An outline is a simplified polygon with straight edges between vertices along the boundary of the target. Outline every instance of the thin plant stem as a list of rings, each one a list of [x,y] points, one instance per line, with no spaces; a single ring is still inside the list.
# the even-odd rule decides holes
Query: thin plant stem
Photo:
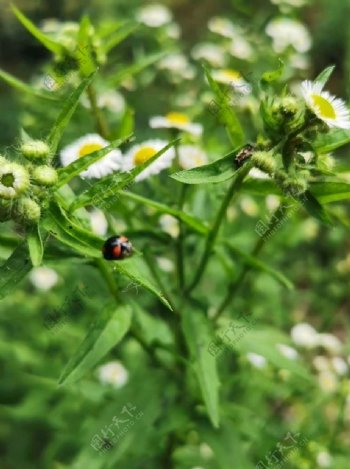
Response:
[[[96,129],[99,134],[104,138],[108,139],[109,135],[109,129],[106,121],[101,111],[98,106],[97,102],[97,98],[95,89],[92,84],[87,87],[87,93],[89,100],[92,112],[94,116],[96,124]]]
[[[185,283],[185,276],[184,253],[184,228],[183,223],[179,219],[179,235],[176,241],[176,256],[178,279],[178,286],[180,291],[183,291]],[[188,187],[183,183],[180,188],[180,191],[178,203],[178,209],[182,210],[186,197]],[[179,142],[176,142],[174,147],[176,158],[177,163],[179,164]],[[178,135],[178,130],[173,134],[175,139]]]
[[[189,293],[198,285],[203,275],[207,265],[214,246],[215,241],[218,235],[220,227],[225,217],[229,205],[234,195],[237,194],[245,178],[251,169],[251,166],[248,162],[236,176],[230,186],[220,207],[213,225],[207,236],[204,251],[200,263],[193,280],[186,292]]]

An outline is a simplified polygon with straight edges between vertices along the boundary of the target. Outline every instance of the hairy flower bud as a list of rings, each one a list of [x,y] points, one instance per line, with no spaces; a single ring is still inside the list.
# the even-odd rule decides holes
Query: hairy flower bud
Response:
[[[21,222],[34,223],[38,221],[40,217],[41,213],[40,206],[33,200],[28,197],[23,197],[17,202],[16,211],[17,216]]]
[[[44,166],[39,166],[35,167],[32,173],[32,180],[37,184],[43,186],[50,186],[54,185],[57,181],[58,180],[57,171],[53,168],[52,167],[43,165]]]
[[[291,197],[295,197],[300,195],[307,190],[307,182],[305,179],[299,178],[288,178],[283,182],[282,186],[286,194]]]
[[[30,160],[45,160],[49,158],[50,154],[50,149],[47,143],[43,141],[39,140],[31,140],[22,144],[20,150],[24,157]]]
[[[255,167],[266,173],[270,175],[273,174],[276,168],[276,163],[274,158],[270,152],[262,151],[258,151],[253,153],[251,160]]]
[[[29,185],[29,174],[25,167],[15,163],[6,162],[6,163],[0,165],[0,198],[7,199],[12,199],[17,198],[24,192],[28,189]]]

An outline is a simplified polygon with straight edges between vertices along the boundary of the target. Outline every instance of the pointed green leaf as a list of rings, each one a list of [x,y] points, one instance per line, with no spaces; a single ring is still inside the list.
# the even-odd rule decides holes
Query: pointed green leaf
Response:
[[[269,84],[280,79],[283,74],[284,70],[284,62],[280,59],[278,59],[278,67],[276,70],[263,73],[261,80],[261,83],[264,87],[264,85]]]
[[[89,77],[84,79],[81,83],[66,100],[60,113],[48,137],[48,142],[50,145],[52,152],[55,153],[64,131],[70,120],[78,104],[80,97],[84,91],[91,82],[94,76],[94,73]]]
[[[224,93],[219,85],[212,77],[208,69],[204,68],[207,79],[212,90],[221,109],[220,118],[225,126],[227,130],[230,139],[233,146],[237,146],[242,145],[245,140],[244,133],[239,121],[234,111],[233,107],[230,103],[229,97]]]
[[[117,87],[128,77],[134,76],[149,66],[155,63],[170,53],[163,51],[142,58],[135,63],[128,67],[124,67],[120,70],[117,71],[117,73],[113,74],[108,78],[108,82],[110,86]]]
[[[80,22],[80,26],[78,36],[78,45],[77,50],[75,54],[79,67],[82,76],[88,77],[95,72],[97,67],[94,61],[91,51],[90,37],[90,33],[92,25],[88,16],[84,15]]]
[[[118,272],[123,275],[131,279],[135,284],[145,288],[155,295],[171,310],[172,309],[168,301],[164,296],[162,292],[148,279],[149,275],[142,260],[141,256],[134,256],[126,260],[125,258],[123,261],[117,261],[114,263],[113,270]]]
[[[99,205],[104,203],[108,199],[116,196],[117,192],[130,185],[134,182],[135,178],[150,165],[154,162],[171,147],[177,143],[180,139],[174,139],[151,158],[142,164],[137,166],[128,172],[120,173],[115,173],[100,180],[93,184],[88,190],[77,196],[77,197],[69,210],[73,211],[83,206],[89,205]]]
[[[183,222],[188,226],[199,233],[204,234],[208,234],[208,227],[202,223],[199,219],[180,210],[169,207],[168,206],[152,200],[130,192],[128,191],[119,191],[119,195],[130,199],[155,209],[159,213],[169,214],[177,218]]]
[[[308,189],[305,193],[297,197],[296,197],[306,210],[311,216],[317,219],[322,223],[327,225],[331,225],[333,224],[330,216],[319,202]]]
[[[217,183],[226,181],[241,172],[248,172],[252,167],[249,161],[238,170],[235,161],[235,157],[241,148],[239,148],[231,152],[225,156],[211,163],[187,170],[176,172],[171,175],[172,178],[180,182],[187,184],[198,184]]]
[[[311,144],[319,154],[323,154],[331,152],[341,147],[350,143],[350,130],[343,130],[337,129],[335,130],[330,130],[326,133],[317,135],[316,140]]]
[[[111,50],[119,44],[131,34],[140,26],[137,22],[130,20],[121,25],[115,32],[108,37],[104,39],[103,46],[103,51],[106,53],[110,52]]]
[[[78,348],[76,352],[72,357],[63,371],[59,379],[59,384],[63,385],[77,381],[87,372],[92,368],[114,347],[121,341],[130,328],[132,314],[130,306],[121,305],[117,307],[114,305],[107,305],[102,311],[97,313],[97,317],[91,325],[85,338]]]
[[[39,227],[39,225],[36,225],[28,232],[27,239],[30,257],[32,262],[33,267],[41,266],[44,250],[43,244]]]
[[[122,139],[118,139],[114,141],[109,145],[97,151],[91,153],[83,157],[76,160],[67,166],[58,170],[59,179],[56,185],[58,187],[60,187],[67,183],[74,177],[78,175],[89,167],[89,166],[103,158],[106,155],[112,150],[119,147],[126,142],[132,140],[132,135],[128,135],[128,136]]]
[[[48,92],[47,93],[34,88],[8,73],[0,69],[0,78],[8,84],[19,91],[32,95],[39,98],[45,99],[51,101],[56,101],[57,103],[57,98]]]
[[[37,39],[43,44],[43,46],[55,54],[60,55],[63,49],[61,44],[53,40],[47,36],[28,19],[18,8],[12,5],[12,9],[17,18],[28,31]]]
[[[326,84],[330,77],[335,67],[334,65],[328,67],[321,72],[314,81],[320,83],[324,86]]]
[[[208,348],[212,339],[209,322],[207,318],[199,311],[191,308],[183,310],[182,319],[182,325],[186,341],[190,352],[192,367],[195,373],[209,417],[214,427],[218,428],[219,424],[219,380],[217,370],[217,362],[213,355],[209,352]]]
[[[320,203],[325,204],[342,200],[350,199],[350,184],[345,182],[331,182],[324,181],[320,182],[312,182],[310,185],[310,191],[317,199]]]
[[[26,275],[32,268],[30,260],[27,246],[27,242],[24,241],[17,246],[11,255],[0,267],[0,299],[4,298],[14,290],[16,289],[19,283]]]

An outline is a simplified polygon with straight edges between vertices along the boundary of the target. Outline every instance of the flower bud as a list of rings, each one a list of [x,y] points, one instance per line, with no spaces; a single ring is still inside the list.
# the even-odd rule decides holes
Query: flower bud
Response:
[[[300,195],[307,190],[307,182],[305,179],[299,178],[288,178],[283,182],[282,186],[287,195],[291,197],[295,197]]]
[[[16,209],[17,215],[20,221],[31,223],[36,223],[39,219],[41,214],[41,210],[39,205],[33,200],[28,197],[23,198],[19,199]]]
[[[32,180],[37,184],[43,186],[51,186],[55,184],[57,182],[58,178],[57,171],[53,168],[49,166],[41,165],[43,166],[39,166],[35,167],[32,173]]]
[[[47,143],[43,141],[39,140],[31,140],[22,144],[20,150],[24,157],[30,160],[41,160],[48,159],[50,155],[50,149]]]
[[[276,168],[276,164],[275,160],[270,152],[262,151],[258,151],[253,153],[251,160],[255,167],[266,173],[270,175],[273,174]]]
[[[0,198],[7,199],[12,199],[16,198],[28,189],[29,185],[29,174],[25,167],[18,164],[14,163],[7,162],[7,163],[0,165]]]

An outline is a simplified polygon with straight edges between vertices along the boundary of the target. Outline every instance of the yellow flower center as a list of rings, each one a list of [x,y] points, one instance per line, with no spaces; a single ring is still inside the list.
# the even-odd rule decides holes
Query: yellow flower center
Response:
[[[173,112],[169,113],[165,116],[168,121],[173,124],[178,125],[185,125],[189,123],[190,121],[188,117],[184,114],[176,112]]]
[[[241,75],[238,71],[230,69],[225,69],[221,71],[223,78],[228,80],[231,81],[238,81],[242,79]]]
[[[82,157],[99,150],[103,148],[103,145],[98,143],[88,143],[84,145],[79,149],[79,157]]]
[[[154,148],[146,146],[147,147],[143,147],[136,152],[134,156],[134,163],[136,166],[144,163],[154,156],[157,152]]]
[[[311,97],[315,106],[318,108],[320,115],[324,118],[334,119],[336,118],[336,114],[334,109],[330,102],[324,98],[322,96],[313,94]]]

